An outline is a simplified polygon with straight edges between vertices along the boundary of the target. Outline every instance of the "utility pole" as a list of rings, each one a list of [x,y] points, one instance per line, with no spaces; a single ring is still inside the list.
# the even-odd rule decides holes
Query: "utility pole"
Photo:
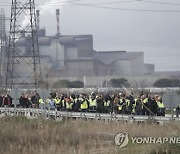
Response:
[[[19,0],[12,0],[11,13],[10,28],[9,41],[8,58],[7,65],[6,88],[15,89],[29,89],[37,91],[38,90],[36,89],[40,87],[40,83],[42,80],[41,73],[40,58],[38,41],[37,26],[36,22],[35,5],[34,0],[28,0],[24,3],[23,3]],[[24,48],[22,51],[22,47]],[[21,20],[24,19],[23,21]]]
[[[4,79],[3,78],[5,74],[5,68],[4,70],[5,66],[5,55],[7,47],[7,42],[6,27],[6,19],[5,14],[3,9],[1,9],[0,16],[0,77],[2,78],[2,82],[4,83]]]

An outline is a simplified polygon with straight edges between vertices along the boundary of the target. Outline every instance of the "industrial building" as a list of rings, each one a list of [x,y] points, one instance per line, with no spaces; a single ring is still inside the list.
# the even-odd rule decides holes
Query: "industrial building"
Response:
[[[151,73],[153,73],[153,69],[148,67],[147,68],[148,64],[144,64],[144,52],[137,52],[115,51],[95,51],[93,48],[93,35],[75,35],[45,36],[45,29],[41,29],[39,33],[39,46],[39,50],[41,57],[41,61],[43,65],[43,70],[49,74],[53,76],[66,77],[71,77],[82,78],[85,76],[95,76],[128,75],[126,76],[140,75]],[[21,38],[18,42],[18,44],[25,54],[26,53],[27,45],[25,41],[26,39]]]
[[[96,68],[96,75],[99,76],[103,76],[120,75],[128,76],[139,75],[143,75],[144,67],[144,53],[142,52],[135,52],[117,51],[99,51],[101,52],[96,52],[94,53],[94,57]]]
[[[59,36],[39,36],[39,51],[41,56],[41,60],[44,72],[48,73],[49,75],[63,77],[70,77],[83,78],[83,76],[95,76],[128,75],[128,76],[148,74],[149,73],[154,73],[153,66],[149,68],[147,64],[144,64],[144,52],[137,52],[115,51],[95,51],[93,48],[93,35],[79,35],[71,36],[61,35]],[[26,50],[26,44],[23,40],[19,40],[19,44],[22,50]]]
[[[37,23],[38,37],[39,51],[41,59],[41,65],[43,72],[44,77],[48,75],[49,77],[62,78],[73,77],[81,80],[85,77],[94,77],[118,75],[125,76],[141,76],[141,75],[154,73],[154,65],[150,64],[144,64],[144,53],[142,52],[113,51],[96,51],[93,47],[93,35],[61,35],[59,25],[59,11],[57,8],[56,12],[57,20],[57,31],[56,35],[52,36],[47,36],[45,28],[41,29],[39,25],[39,11],[37,11]],[[22,31],[22,35],[16,43],[22,54],[26,55],[29,50],[29,43],[26,37]],[[22,73],[23,75],[23,69],[20,69]]]

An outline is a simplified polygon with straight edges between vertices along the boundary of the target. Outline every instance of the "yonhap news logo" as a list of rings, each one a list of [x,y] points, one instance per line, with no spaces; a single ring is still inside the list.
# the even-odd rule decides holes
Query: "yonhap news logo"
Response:
[[[180,144],[180,137],[132,137],[130,138],[128,134],[129,133],[124,132],[124,133],[122,132],[120,133],[118,133],[115,137],[115,143],[118,148],[123,148],[127,146],[129,142],[133,144]]]
[[[120,133],[115,136],[115,144],[116,144],[118,148],[122,148],[128,145],[129,139],[128,135],[125,131],[124,133]]]

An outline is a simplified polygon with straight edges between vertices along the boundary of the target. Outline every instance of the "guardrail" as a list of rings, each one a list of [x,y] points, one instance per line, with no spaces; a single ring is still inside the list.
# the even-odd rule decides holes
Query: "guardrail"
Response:
[[[97,120],[114,121],[121,121],[140,122],[153,122],[162,123],[174,121],[180,121],[180,118],[173,117],[172,119],[171,115],[166,115],[165,117],[161,116],[142,116],[132,115],[114,114],[95,113],[83,112],[71,112],[59,111],[42,109],[26,108],[0,108],[0,117],[9,116],[25,116],[28,118],[36,118],[40,116],[44,117],[45,118],[52,118],[58,120],[62,119],[63,118],[83,119],[93,119]]]

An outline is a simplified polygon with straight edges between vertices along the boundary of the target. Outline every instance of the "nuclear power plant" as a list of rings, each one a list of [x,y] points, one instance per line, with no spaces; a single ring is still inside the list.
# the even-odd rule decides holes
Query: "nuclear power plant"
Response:
[[[93,46],[93,35],[89,34],[79,35],[65,35],[61,33],[60,26],[60,9],[54,10],[54,15],[56,15],[56,34],[52,36],[47,36],[45,28],[41,28],[41,14],[40,10],[36,10],[36,25],[38,41],[38,51],[40,58],[41,66],[42,80],[45,80],[46,76],[53,78],[69,78],[71,77],[82,81],[84,77],[98,77],[119,75],[122,76],[141,76],[145,74],[150,74],[154,73],[154,64],[144,64],[144,52],[139,52],[115,51],[96,51]],[[28,53],[32,45],[29,41],[29,35],[26,35],[25,31],[21,30],[19,34],[20,35],[18,39],[16,37],[16,48],[18,48],[18,52],[20,53],[19,58],[23,59],[26,63],[28,60],[26,59],[30,58]],[[23,82],[26,75],[26,78],[31,72],[31,67],[29,68],[23,64],[16,69],[16,73],[22,78]],[[5,29],[1,27],[1,42],[5,39],[4,35]],[[5,22],[4,19],[5,14],[1,12],[1,20],[0,18],[1,25]],[[1,61],[1,67],[6,68],[7,63]],[[12,49],[11,45],[7,45],[7,52]],[[5,55],[4,59],[8,59],[8,54],[3,54]],[[1,50],[5,48],[1,45]],[[5,72],[1,70],[1,74]],[[38,64],[37,61],[33,63]],[[33,34],[33,40],[35,37]],[[6,74],[1,75],[5,76]]]

